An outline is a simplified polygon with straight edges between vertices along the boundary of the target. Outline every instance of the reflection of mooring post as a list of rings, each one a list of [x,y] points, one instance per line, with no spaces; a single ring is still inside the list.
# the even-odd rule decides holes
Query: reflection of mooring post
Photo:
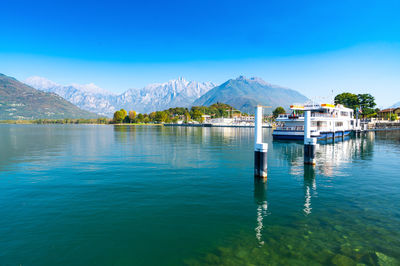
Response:
[[[304,124],[304,163],[307,164],[315,165],[316,163],[315,156],[317,139],[311,137],[311,111],[305,111]]]
[[[356,125],[355,129],[356,127],[355,133],[356,137],[358,136],[360,132],[359,123],[360,123],[359,118],[359,112],[357,107],[356,110]]]
[[[267,183],[265,179],[255,178],[254,181],[254,198],[257,205],[257,223],[255,229],[256,234],[256,238],[260,246],[264,244],[264,242],[262,236],[263,229],[264,225],[263,223],[264,218],[267,214],[268,207],[267,196]]]
[[[262,106],[258,106],[256,107],[255,118],[255,147],[254,155],[255,153],[254,159],[255,161],[254,166],[254,170],[255,176],[265,178],[267,177],[267,158],[268,144],[262,142],[262,131],[263,117]]]
[[[316,189],[315,172],[315,167],[311,165],[304,165],[304,178],[305,198],[304,208],[303,210],[306,215],[312,214],[310,213],[312,209],[311,205],[312,189],[315,193]]]

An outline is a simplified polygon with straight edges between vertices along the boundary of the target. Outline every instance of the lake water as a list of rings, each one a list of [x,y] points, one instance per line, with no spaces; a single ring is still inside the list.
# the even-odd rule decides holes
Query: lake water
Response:
[[[319,145],[317,149],[317,164],[316,168],[303,166],[303,145],[295,142],[273,142],[269,128],[264,130],[265,141],[269,143],[268,164],[268,180],[264,182],[253,178],[253,130],[230,128],[189,128],[146,126],[46,125],[0,125],[0,265],[243,265],[325,265],[329,264],[346,265],[400,265],[400,131],[378,132],[334,144]]]

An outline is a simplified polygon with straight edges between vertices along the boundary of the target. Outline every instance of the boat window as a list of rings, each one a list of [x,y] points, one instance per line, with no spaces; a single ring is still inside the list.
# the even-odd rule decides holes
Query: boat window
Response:
[[[318,128],[322,128],[327,126],[328,123],[325,121],[318,121],[317,124]]]
[[[335,126],[339,127],[342,126],[343,126],[343,122],[336,122]]]

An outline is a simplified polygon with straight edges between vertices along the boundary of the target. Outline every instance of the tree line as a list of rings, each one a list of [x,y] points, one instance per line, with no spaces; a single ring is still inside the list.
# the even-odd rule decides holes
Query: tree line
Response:
[[[226,117],[230,117],[236,111],[233,107],[227,104],[221,103],[216,103],[210,106],[194,106],[190,108],[180,107],[170,108],[162,111],[158,111],[152,112],[148,114],[138,114],[132,110],[128,112],[123,109],[115,112],[113,118],[112,122],[116,123],[176,123],[180,120],[186,123],[190,121],[196,121],[200,123],[204,121],[203,115],[208,115],[212,118]]]
[[[44,119],[16,121],[20,123],[49,124],[88,124],[133,123],[141,124],[154,123],[176,123],[180,120],[186,123],[192,121],[203,122],[203,115],[208,115],[212,118],[231,117],[237,110],[228,104],[220,103],[216,103],[209,106],[194,106],[190,108],[180,107],[171,108],[161,111],[152,112],[148,114],[137,113],[132,110],[128,112],[123,109],[115,112],[112,119],[105,118],[103,117],[95,119]],[[366,117],[376,117],[379,110],[378,108],[373,108],[376,106],[375,99],[371,94],[354,94],[346,92],[336,95],[334,102],[336,104],[341,104],[348,108],[354,109],[355,113],[358,109],[362,110],[361,116]],[[274,119],[280,114],[287,113],[283,107],[278,107],[272,112]],[[11,121],[2,121],[6,123]]]

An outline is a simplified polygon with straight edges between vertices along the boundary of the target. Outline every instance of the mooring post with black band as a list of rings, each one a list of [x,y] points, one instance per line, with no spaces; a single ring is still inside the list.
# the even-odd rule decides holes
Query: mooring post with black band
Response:
[[[263,113],[262,106],[258,106],[256,107],[255,118],[255,135],[254,158],[254,175],[257,177],[267,178],[267,158],[268,144],[262,142],[262,137]]]
[[[311,111],[305,111],[304,122],[304,164],[308,164],[315,165],[316,163],[315,155],[316,153],[317,138],[312,138],[311,135]]]

